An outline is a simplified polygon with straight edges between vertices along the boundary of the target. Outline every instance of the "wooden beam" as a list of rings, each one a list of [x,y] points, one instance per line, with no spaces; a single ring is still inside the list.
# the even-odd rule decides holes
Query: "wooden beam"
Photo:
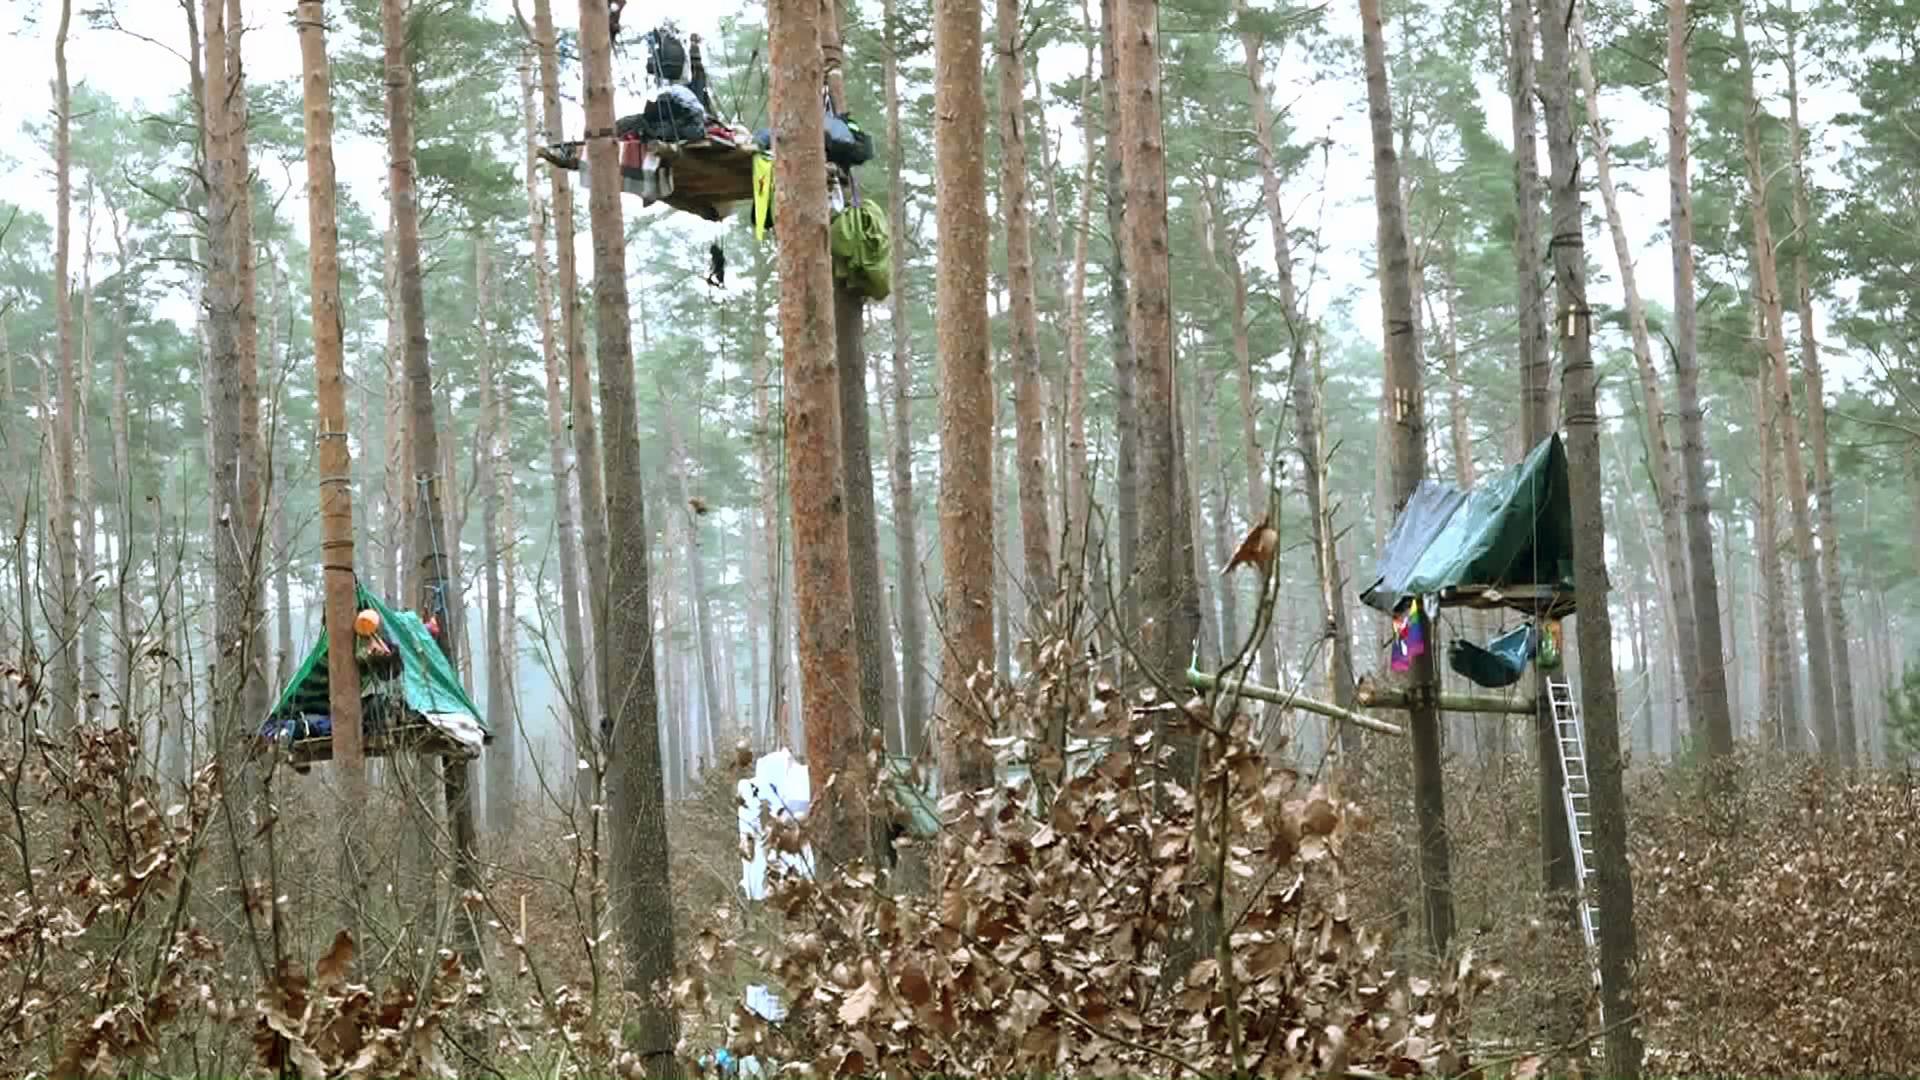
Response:
[[[1221,680],[1216,676],[1190,667],[1186,675],[1187,683],[1195,689],[1229,694],[1236,692],[1243,696],[1299,709],[1356,725],[1365,729],[1385,734],[1404,737],[1404,729],[1396,725],[1291,692],[1279,690],[1243,680]]]
[[[1487,694],[1440,692],[1437,696],[1439,707],[1445,712],[1525,715],[1533,715],[1536,711],[1536,702],[1532,697],[1518,698]],[[1363,707],[1405,711],[1408,706],[1405,690],[1381,688],[1367,685],[1363,683],[1356,692],[1356,704]]]

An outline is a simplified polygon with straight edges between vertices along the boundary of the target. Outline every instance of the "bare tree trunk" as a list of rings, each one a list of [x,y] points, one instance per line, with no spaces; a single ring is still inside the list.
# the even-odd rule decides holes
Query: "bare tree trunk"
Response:
[[[52,654],[54,722],[57,733],[71,729],[81,716],[79,637],[81,617],[74,521],[77,516],[75,446],[81,433],[76,422],[78,403],[74,333],[70,288],[71,210],[70,128],[72,107],[66,60],[66,47],[71,17],[71,0],[61,0],[59,24],[55,39],[54,132],[56,227],[53,286],[59,357],[59,402],[54,433],[55,492],[49,502],[52,530],[59,623],[55,629]]]
[[[699,509],[690,477],[693,463],[687,452],[682,431],[673,417],[673,408],[664,408],[662,413],[671,455],[671,468],[677,483],[687,541],[685,552],[689,568],[689,579],[702,683],[702,712],[706,728],[730,747],[732,738],[721,730],[724,713],[713,641],[716,634],[706,580],[700,516],[705,512]]]
[[[265,554],[263,465],[266,461],[259,412],[257,317],[255,308],[256,278],[251,206],[251,168],[248,151],[248,109],[242,57],[242,0],[226,0],[226,21],[230,134],[226,146],[231,159],[226,179],[231,186],[232,208],[230,245],[234,256],[235,290],[234,332],[240,359],[240,450],[236,479],[246,522],[242,534],[247,543],[248,602],[246,672],[240,698],[244,718],[253,723],[271,708],[267,678],[269,659],[267,632],[261,604]]]
[[[564,680],[572,752],[569,771],[575,776],[575,810],[586,811],[594,802],[593,770],[570,767],[572,761],[594,757],[590,690],[593,666],[587,652],[582,606],[582,576],[579,564],[575,492],[569,461],[560,347],[553,320],[553,291],[547,255],[547,214],[536,182],[539,141],[536,128],[531,55],[523,54],[521,61],[522,110],[528,147],[527,193],[535,282],[535,306],[544,363],[550,475],[554,502],[554,533],[560,570],[562,622],[566,669]],[[552,31],[550,11],[533,31],[536,49]],[[572,248],[570,213],[557,227],[568,235],[565,246]],[[564,297],[569,322],[574,321],[575,298],[570,294]],[[567,181],[553,169],[555,187],[565,191]]]
[[[940,478],[939,515],[943,581],[941,695],[938,706],[943,783],[949,791],[973,790],[992,783],[992,756],[983,740],[984,721],[971,688],[976,672],[994,663],[992,587],[995,580],[993,475],[994,407],[987,310],[988,236],[984,151],[987,110],[979,64],[982,22],[980,0],[934,0],[935,112],[943,121],[934,130],[938,256],[937,328],[940,377]]]
[[[445,503],[450,494],[439,442],[425,316],[420,253],[419,216],[414,183],[412,111],[412,76],[407,23],[401,0],[381,0],[388,141],[388,188],[395,237],[409,422],[408,437],[416,483],[414,563],[410,593],[439,628],[441,643],[455,669],[460,670],[464,625],[457,606],[450,548],[458,542],[458,532],[449,533]],[[444,763],[445,790],[453,836],[453,887],[456,897],[478,887],[477,852],[469,761],[450,757]],[[469,971],[480,968],[478,928],[463,905],[456,905],[455,943]]]
[[[1797,751],[1808,750],[1807,727],[1801,719],[1791,633],[1787,622],[1790,603],[1786,592],[1784,566],[1780,553],[1777,484],[1779,425],[1776,401],[1767,386],[1769,376],[1764,372],[1754,384],[1755,406],[1759,418],[1760,452],[1760,500],[1756,510],[1759,555],[1765,587],[1765,619],[1756,626],[1764,635],[1758,643],[1762,663],[1763,716],[1775,723],[1781,748]]]
[[[1804,467],[1798,425],[1794,415],[1784,337],[1782,305],[1770,219],[1770,171],[1762,156],[1759,128],[1759,106],[1753,87],[1751,54],[1746,45],[1744,1],[1734,8],[1735,37],[1739,49],[1746,107],[1743,135],[1748,176],[1752,255],[1755,273],[1756,300],[1763,323],[1763,334],[1773,374],[1773,386],[1783,448],[1808,662],[1810,705],[1821,756],[1849,765],[1853,756],[1837,740],[1832,669]]]
[[[1541,0],[1542,99],[1548,137],[1554,272],[1559,300],[1553,324],[1560,329],[1569,476],[1572,501],[1578,648],[1599,906],[1598,942],[1608,1075],[1630,1080],[1640,1075],[1642,1057],[1633,974],[1636,949],[1635,914],[1628,851],[1628,815],[1619,734],[1606,557],[1600,427],[1594,363],[1591,356],[1577,134],[1573,114],[1572,40],[1579,31],[1577,0]]]
[[[77,529],[79,630],[79,665],[81,673],[81,693],[84,700],[99,700],[102,688],[100,622],[95,609],[98,591],[97,564],[97,502],[91,451],[91,395],[94,363],[92,252],[94,184],[89,180],[83,204],[83,255],[81,267],[81,296],[80,339],[74,400],[74,488],[70,504],[74,509]]]
[[[1537,83],[1534,50],[1537,34],[1533,0],[1509,0],[1509,92],[1515,148],[1514,182],[1517,210],[1514,241],[1517,285],[1522,418],[1521,456],[1554,432],[1545,291],[1541,278],[1543,255],[1540,239],[1540,180],[1538,174],[1538,122],[1535,109]],[[1535,715],[1536,794],[1544,889],[1551,895],[1571,895],[1576,886],[1571,844],[1561,792],[1564,781],[1557,736],[1546,689],[1547,675],[1536,664],[1532,677],[1538,709]],[[1569,924],[1576,914],[1569,904],[1555,909]]]
[[[1123,633],[1133,634],[1140,625],[1136,576],[1139,538],[1138,424],[1136,398],[1136,360],[1130,320],[1131,307],[1126,238],[1126,188],[1121,163],[1123,155],[1116,30],[1118,0],[1101,0],[1101,75],[1106,140],[1104,189],[1109,248],[1107,264],[1109,336],[1113,367],[1116,450],[1114,488],[1117,567],[1115,577]]]
[[[1671,331],[1677,405],[1679,410],[1690,587],[1699,655],[1696,700],[1702,724],[1714,742],[1732,746],[1732,718],[1728,706],[1726,663],[1720,628],[1720,592],[1712,561],[1713,543],[1703,412],[1700,402],[1692,204],[1688,173],[1689,104],[1688,75],[1689,5],[1686,0],[1668,0],[1668,167],[1674,303]],[[1730,769],[1712,770],[1708,785],[1729,792],[1734,778]]]
[[[1405,507],[1425,472],[1425,429],[1419,353],[1410,267],[1411,256],[1401,199],[1399,160],[1393,144],[1393,128],[1379,0],[1360,0],[1374,167],[1389,412],[1382,427],[1388,434],[1396,513]],[[1432,648],[1415,658],[1408,682],[1423,702],[1411,711],[1416,815],[1426,933],[1432,952],[1445,956],[1452,934],[1454,917],[1450,883],[1450,859],[1440,761],[1440,716],[1429,694],[1437,684]]]
[[[1044,422],[1044,386],[1041,375],[1031,237],[1024,102],[1025,63],[1020,0],[997,0],[995,17],[998,132],[1001,145],[1000,208],[1005,222],[1008,285],[1011,293],[1012,361],[1015,372],[1015,390],[1017,475],[1029,634],[1041,632],[1034,615],[1050,608],[1056,586],[1051,548]]]
[[[356,871],[367,785],[362,747],[360,683],[353,625],[357,611],[350,450],[346,409],[342,307],[340,294],[331,87],[322,0],[300,0],[295,15],[301,49],[314,359],[319,423],[317,459],[322,517],[322,553],[333,757],[345,786],[340,827],[342,871]],[[364,906],[364,874],[348,873],[348,917],[355,920]]]
[[[1841,573],[1825,407],[1822,363],[1813,321],[1811,280],[1807,253],[1813,242],[1804,156],[1805,133],[1800,120],[1800,100],[1795,18],[1790,3],[1786,15],[1786,60],[1793,178],[1792,222],[1795,238],[1794,257],[1801,360],[1808,414],[1808,439],[1813,460],[1814,492],[1818,504],[1817,533],[1820,543],[1820,563],[1824,583],[1836,736],[1842,762],[1850,766],[1858,763],[1860,747],[1856,726],[1854,692],[1847,617],[1844,602],[1846,588]]]
[[[501,533],[502,485],[501,467],[502,413],[498,403],[499,376],[491,329],[492,287],[488,240],[483,231],[476,229],[471,237],[474,253],[475,322],[480,339],[480,403],[475,435],[479,443],[479,482],[482,492],[482,554],[485,589],[483,641],[486,652],[487,720],[496,740],[485,751],[485,823],[495,845],[506,841],[512,829],[515,752],[518,734],[512,726],[503,597]]]
[[[414,504],[416,488],[407,475],[412,452],[408,442],[408,413],[404,331],[400,308],[397,230],[390,214],[385,234],[383,293],[386,320],[384,444],[385,455],[384,540],[381,569],[384,593],[389,602],[399,601],[404,583],[411,580],[411,571],[407,569],[420,554],[406,551],[416,508]]]
[[[128,349],[129,304],[124,298],[116,307],[117,334],[113,362],[113,398],[110,414],[116,494],[114,502],[118,515],[121,540],[116,576],[113,694],[127,716],[141,716],[135,658],[146,651],[135,638],[134,608],[140,603],[136,591],[138,584],[134,486],[131,456]],[[118,213],[109,199],[108,206],[113,220],[118,274],[128,274],[127,254]],[[158,531],[149,534],[157,549]],[[10,367],[4,378],[11,383]]]
[[[769,741],[776,746],[787,745],[790,724],[788,712],[788,635],[786,624],[788,577],[787,519],[780,506],[785,473],[783,451],[777,467],[775,461],[776,449],[784,444],[777,430],[771,396],[773,375],[765,329],[765,290],[769,275],[763,248],[755,245],[751,346],[755,376],[756,437],[763,534],[770,540],[766,563],[769,606],[769,711],[767,717]]]
[[[645,507],[636,404],[619,173],[615,148],[611,40],[607,5],[596,0],[579,3],[586,123],[591,143],[589,208],[594,256],[594,290],[600,401],[607,425],[605,529],[617,528],[625,540],[606,567],[608,588],[596,615],[611,739],[610,799],[614,816],[624,827],[614,831],[613,909],[619,912],[627,964],[622,983],[631,991],[651,993],[672,974],[674,950],[663,766],[660,743]],[[649,997],[637,1009],[637,1050],[656,1073],[669,1079],[679,1074],[673,1053],[679,1027],[673,1010]],[[594,568],[593,513],[589,512],[589,566]],[[583,480],[589,466],[582,457]],[[576,397],[576,433],[580,420]]]
[[[913,450],[910,299],[907,262],[906,187],[903,175],[906,154],[902,139],[899,60],[901,45],[894,0],[883,0],[884,45],[883,76],[885,84],[890,216],[895,234],[890,253],[891,283],[889,318],[892,351],[893,433],[889,473],[898,575],[898,612],[901,647],[900,709],[902,717],[903,751],[916,757],[925,748],[928,722],[927,663],[917,512],[912,464]]]
[[[1631,245],[1619,207],[1611,170],[1610,140],[1605,121],[1596,107],[1588,109],[1588,141],[1624,291],[1635,361],[1645,401],[1665,565],[1664,596],[1670,602],[1689,723],[1699,723],[1699,647],[1693,606],[1688,596],[1680,485],[1669,438],[1658,374],[1654,366],[1645,306],[1638,288]],[[1582,88],[1589,102],[1598,103],[1599,91],[1581,14],[1575,9],[1576,64]],[[1722,744],[1717,731],[1707,728],[1708,755],[1721,760],[1731,754],[1731,739]]]
[[[778,251],[786,452],[791,465],[796,564],[794,576],[807,760],[817,812],[827,824],[815,847],[832,864],[844,864],[869,853],[864,796],[864,727],[850,721],[862,689],[850,571],[849,530],[839,372],[836,357],[834,290],[828,243],[827,176],[819,93],[825,79],[821,42],[822,23],[831,18],[820,0],[785,0],[770,7],[773,136],[782,150],[776,160],[775,186],[784,193]],[[829,791],[827,781],[838,773],[840,781]]]

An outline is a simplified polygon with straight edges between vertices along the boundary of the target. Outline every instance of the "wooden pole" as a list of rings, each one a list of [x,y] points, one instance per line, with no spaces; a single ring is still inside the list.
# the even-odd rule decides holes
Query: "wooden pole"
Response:
[[[1384,734],[1405,737],[1405,730],[1399,726],[1307,697],[1244,680],[1226,679],[1190,667],[1185,675],[1188,685],[1196,689],[1224,693],[1236,693],[1242,696],[1304,710]]]

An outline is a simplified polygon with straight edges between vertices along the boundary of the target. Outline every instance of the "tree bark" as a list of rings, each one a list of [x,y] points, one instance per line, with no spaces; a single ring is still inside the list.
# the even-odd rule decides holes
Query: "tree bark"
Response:
[[[1129,337],[1134,349],[1139,458],[1140,522],[1137,590],[1142,616],[1140,659],[1170,681],[1183,669],[1195,627],[1190,555],[1182,566],[1187,540],[1175,431],[1176,364],[1173,335],[1167,211],[1166,151],[1162,128],[1158,35],[1158,0],[1113,0],[1121,163],[1128,210],[1125,263],[1132,274]]]
[[[1579,34],[1577,0],[1541,0],[1542,94],[1551,167],[1550,201],[1557,308],[1554,319],[1563,358],[1563,413],[1567,422],[1567,452],[1574,524],[1576,627],[1600,917],[1597,928],[1608,1076],[1631,1080],[1640,1074],[1642,1054],[1634,991],[1635,917],[1628,849],[1628,819],[1619,733],[1606,560],[1600,425],[1587,296],[1579,154],[1573,113],[1572,36]]]
[[[1118,0],[1101,0],[1101,69],[1106,141],[1104,188],[1109,247],[1106,271],[1110,344],[1114,374],[1114,400],[1116,448],[1114,488],[1117,566],[1115,576],[1122,633],[1133,634],[1140,624],[1136,575],[1139,538],[1138,426],[1136,396],[1136,365],[1130,318],[1131,307],[1126,238],[1127,193],[1121,163],[1123,147],[1115,30]]]
[[[1813,319],[1808,252],[1813,242],[1805,162],[1805,133],[1800,120],[1799,71],[1795,17],[1789,4],[1786,15],[1786,60],[1793,181],[1792,217],[1800,350],[1808,417],[1808,440],[1813,460],[1814,494],[1818,505],[1817,532],[1824,589],[1836,735],[1841,761],[1849,767],[1858,763],[1861,748],[1857,734],[1848,623],[1844,602],[1846,587],[1841,571],[1824,396],[1824,374]]]
[[[387,328],[384,353],[385,375],[384,448],[385,452],[384,541],[381,566],[384,595],[394,602],[402,595],[403,582],[411,583],[412,572],[407,568],[418,553],[407,553],[407,532],[412,528],[416,487],[407,476],[412,454],[409,444],[404,332],[400,310],[397,232],[390,217],[385,233],[383,296]]]
[[[1645,307],[1638,286],[1631,245],[1619,207],[1611,170],[1611,146],[1606,124],[1597,108],[1599,91],[1581,14],[1576,8],[1576,64],[1583,92],[1594,106],[1588,110],[1588,141],[1622,283],[1636,367],[1645,401],[1665,567],[1666,598],[1670,603],[1689,723],[1699,723],[1699,646],[1694,608],[1688,595],[1680,484],[1668,433],[1658,374],[1655,370]],[[1708,729],[1707,748],[1710,757],[1725,759],[1731,752],[1731,743],[1720,744],[1717,733]]]
[[[309,262],[318,431],[317,463],[320,486],[325,625],[328,653],[329,709],[332,720],[332,753],[344,786],[340,835],[343,870],[355,870],[366,795],[359,671],[355,655],[356,595],[350,445],[346,406],[342,307],[340,291],[331,87],[323,0],[299,0],[296,17],[302,64],[302,87],[309,226]],[[345,878],[350,889],[349,916],[357,915],[365,898],[358,875]]]
[[[903,172],[907,153],[903,144],[899,67],[901,43],[894,0],[883,0],[884,45],[883,78],[885,83],[888,160],[889,214],[895,232],[890,252],[892,289],[889,299],[893,405],[893,434],[889,475],[897,564],[898,613],[901,648],[900,707],[902,723],[902,750],[916,758],[926,746],[928,718],[927,667],[923,605],[924,587],[919,556],[918,513],[913,477],[912,360],[911,307],[907,261],[906,188]]]
[[[986,109],[980,65],[982,12],[979,0],[934,0],[935,114],[942,119],[934,130],[938,282],[936,313],[940,375],[940,480],[939,507],[943,602],[941,695],[937,713],[940,730],[943,785],[948,791],[974,790],[991,784],[993,760],[984,740],[985,718],[970,687],[977,673],[994,664],[994,396],[987,311],[988,235],[985,192]]]
[[[1067,377],[1065,411],[1066,464],[1064,469],[1063,528],[1066,550],[1062,551],[1061,568],[1070,592],[1068,610],[1078,616],[1103,554],[1095,542],[1102,532],[1095,529],[1092,496],[1095,484],[1088,453],[1087,412],[1088,317],[1086,291],[1096,164],[1102,159],[1096,150],[1096,126],[1090,113],[1098,52],[1089,3],[1081,0],[1082,23],[1087,42],[1079,111],[1083,136],[1083,161],[1067,313]]]
[[[1004,217],[1015,389],[1017,475],[1026,596],[1028,634],[1044,633],[1036,616],[1050,609],[1056,588],[1049,517],[1044,388],[1041,371],[1031,235],[1024,101],[1025,69],[1020,0],[997,0],[995,17],[998,132],[1001,146],[1000,209]]]
[[[590,698],[593,666],[588,655],[581,602],[582,586],[576,519],[575,480],[569,464],[560,345],[553,321],[553,290],[547,253],[547,215],[536,180],[539,161],[531,57],[523,53],[521,64],[522,110],[527,142],[527,196],[534,267],[535,307],[544,364],[550,471],[562,596],[561,601],[566,670],[563,675],[572,751],[567,769],[574,775],[576,812],[586,812],[594,802],[593,770],[574,767],[575,760],[590,760],[594,756]],[[546,0],[542,0],[536,13],[533,45],[538,51],[553,30]],[[571,213],[559,223],[571,255]],[[572,291],[564,299],[569,324],[576,320]],[[567,190],[561,170],[551,170],[556,189]]]
[[[624,983],[629,990],[652,994],[672,973],[674,954],[663,763],[660,746],[646,520],[637,417],[618,160],[615,145],[609,12],[599,0],[581,0],[579,8],[587,134],[591,143],[589,208],[594,256],[594,291],[600,402],[608,426],[605,519],[608,530],[617,528],[625,540],[607,566],[606,627],[599,637],[611,733],[611,801],[614,818],[625,826],[614,831],[615,904],[627,953]],[[637,1049],[661,1076],[679,1074],[672,1052],[678,1036],[674,1010],[648,997],[638,1010]]]
[[[776,427],[772,398],[773,374],[765,329],[766,287],[769,275],[763,246],[754,246],[752,325],[750,343],[755,375],[756,443],[761,499],[762,528],[770,547],[765,562],[769,608],[769,651],[768,742],[775,746],[787,746],[791,727],[788,711],[788,635],[786,624],[789,561],[786,518],[781,509],[785,473],[783,452],[776,465],[776,448],[784,443]]]
[[[1389,410],[1382,427],[1387,436],[1396,514],[1405,507],[1425,473],[1425,450],[1419,343],[1414,318],[1410,249],[1401,199],[1399,160],[1393,142],[1393,117],[1388,85],[1380,0],[1359,0],[1372,142],[1386,364],[1385,381]],[[1426,935],[1433,953],[1447,955],[1454,919],[1450,881],[1450,859],[1440,761],[1440,716],[1430,697],[1438,687],[1432,647],[1414,659],[1407,683],[1417,702],[1410,712],[1418,840]]]
[[[1760,452],[1760,500],[1756,509],[1759,556],[1766,586],[1764,618],[1755,625],[1763,635],[1757,651],[1767,660],[1763,667],[1763,716],[1775,722],[1780,748],[1796,751],[1809,750],[1808,725],[1803,721],[1799,703],[1797,663],[1789,623],[1791,604],[1787,591],[1778,517],[1778,483],[1780,424],[1776,399],[1768,388],[1769,374],[1763,371],[1754,385],[1755,407],[1759,418]]]
[[[62,0],[54,50],[54,136],[56,216],[53,289],[59,360],[59,402],[54,433],[55,494],[50,501],[56,588],[59,592],[54,610],[60,615],[51,659],[55,732],[70,730],[80,717],[79,608],[78,553],[74,538],[75,503],[75,444],[80,435],[76,424],[77,388],[73,317],[70,292],[71,208],[71,100],[65,49],[71,18],[71,0]]]
[[[881,569],[868,409],[864,301],[845,281],[831,282],[839,417],[840,453],[845,491],[845,511],[860,702],[866,732],[882,733],[897,726],[898,676],[892,660],[892,637]],[[820,47],[830,102],[837,112],[846,112],[839,0],[820,0]],[[866,739],[862,733],[852,754],[864,757]],[[875,839],[884,840],[884,830]]]
[[[715,628],[707,585],[700,516],[690,475],[693,466],[680,427],[673,417],[673,408],[661,410],[671,455],[671,470],[676,480],[687,541],[685,552],[687,558],[702,688],[702,713],[706,727],[714,739],[730,747],[732,742],[720,689],[720,679],[714,651]]]
[[[550,169],[550,191],[556,223],[556,255],[570,407],[569,420],[573,436],[588,603],[589,662],[587,684],[597,708],[603,730],[611,718],[610,675],[600,667],[605,651],[598,641],[608,632],[610,616],[608,607],[610,543],[607,497],[603,477],[602,453],[594,407],[594,387],[585,348],[576,251],[576,233],[573,194],[564,170]],[[557,36],[552,19],[550,0],[534,0],[535,33],[540,56],[543,121],[548,137],[558,138],[563,129],[558,80]]]
[[[460,670],[464,623],[456,606],[450,548],[457,543],[458,534],[448,532],[445,507],[448,486],[438,436],[422,287],[418,204],[414,185],[411,63],[402,0],[381,0],[386,113],[388,132],[388,189],[395,237],[409,422],[408,437],[417,492],[413,552],[416,559],[411,590],[422,610],[437,621],[442,646],[455,670]],[[444,761],[444,784],[453,836],[453,887],[456,898],[479,886],[469,761],[451,757]],[[463,904],[455,904],[454,931],[456,946],[470,972],[480,969],[479,930]]]
[[[1713,563],[1713,540],[1703,416],[1699,388],[1692,201],[1688,172],[1689,105],[1688,72],[1689,6],[1686,0],[1668,0],[1668,168],[1674,303],[1671,331],[1677,405],[1680,414],[1681,448],[1690,587],[1699,655],[1697,669],[1699,688],[1695,696],[1701,722],[1713,744],[1731,747],[1733,727],[1728,701],[1725,653],[1721,637],[1719,586]],[[1730,792],[1734,777],[1729,767],[1709,771],[1709,787]]]
[[[1743,138],[1749,186],[1752,258],[1755,275],[1755,298],[1763,324],[1763,337],[1773,376],[1773,390],[1782,441],[1807,654],[1810,708],[1821,755],[1844,765],[1851,759],[1837,739],[1832,668],[1812,526],[1798,424],[1794,414],[1783,326],[1783,311],[1770,218],[1770,176],[1760,143],[1759,121],[1760,107],[1754,92],[1751,55],[1746,43],[1744,1],[1734,8],[1735,39],[1739,54],[1746,107]]]
[[[840,390],[834,320],[836,309],[828,242],[827,169],[819,94],[825,79],[821,32],[828,15],[821,0],[785,0],[769,8],[772,122],[777,146],[775,184],[783,194],[778,251],[786,455],[792,470],[791,492],[796,562],[794,577],[806,756],[815,801],[816,849],[831,865],[843,865],[868,854],[863,725],[851,722],[852,707],[861,700],[861,675],[850,574],[849,529]]]
[[[486,234],[477,228],[473,235],[475,312],[481,366],[480,409],[477,432],[482,500],[482,546],[486,593],[483,638],[486,650],[487,719],[496,740],[486,750],[485,771],[486,826],[496,845],[506,841],[512,830],[514,815],[513,795],[518,734],[513,721],[511,675],[508,658],[511,631],[504,595],[512,583],[503,573],[505,553],[501,544],[505,478],[501,460],[505,411],[499,403],[499,372],[490,324],[492,304],[492,271]]]

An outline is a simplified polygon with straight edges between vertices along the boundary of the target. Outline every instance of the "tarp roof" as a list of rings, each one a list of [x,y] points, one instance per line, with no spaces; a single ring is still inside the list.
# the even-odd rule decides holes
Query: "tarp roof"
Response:
[[[1366,605],[1389,613],[1408,595],[1439,596],[1441,605],[1504,606],[1561,617],[1573,611],[1573,536],[1565,448],[1556,433],[1535,446],[1522,462],[1464,492],[1442,482],[1423,480],[1399,515],[1382,551],[1373,581],[1360,595]]]
[[[447,658],[417,614],[392,610],[363,587],[357,589],[357,605],[377,611],[387,639],[401,657],[401,693],[409,709],[424,716],[451,715],[471,718],[490,742],[492,734],[483,715],[470,699]],[[327,638],[322,634],[274,706],[271,717],[327,714],[330,710],[328,693]]]

